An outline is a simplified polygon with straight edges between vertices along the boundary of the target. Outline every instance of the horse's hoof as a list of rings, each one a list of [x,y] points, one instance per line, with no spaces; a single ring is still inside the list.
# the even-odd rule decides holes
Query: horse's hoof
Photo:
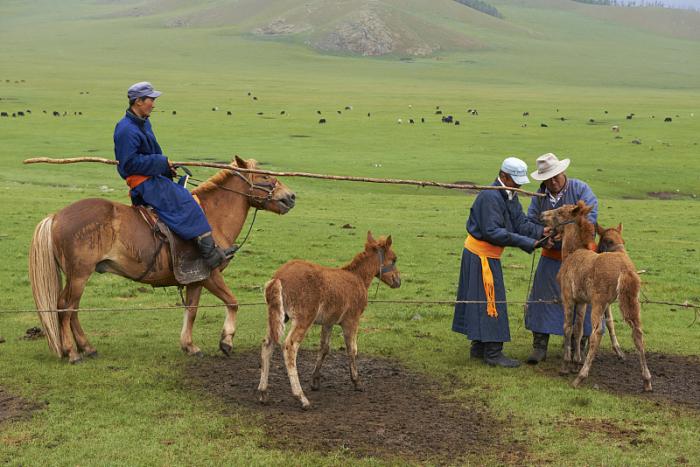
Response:
[[[232,346],[223,342],[220,342],[219,348],[224,355],[228,357],[230,357],[232,353]]]
[[[647,392],[651,392],[653,391],[651,381],[644,381],[644,391]]]
[[[267,404],[269,400],[268,392],[266,391],[258,391],[258,399],[261,404]]]
[[[580,385],[582,381],[582,378],[578,377],[571,382],[571,386],[574,388],[578,388]]]
[[[83,363],[83,359],[81,357],[77,357],[77,358],[68,360],[70,361],[68,362],[73,365]]]
[[[309,401],[307,400],[302,400],[301,402],[301,406],[302,410],[306,411],[310,409],[311,407],[311,405]]]
[[[98,358],[99,356],[98,352],[95,350],[94,350],[84,353],[84,356],[88,358]]]

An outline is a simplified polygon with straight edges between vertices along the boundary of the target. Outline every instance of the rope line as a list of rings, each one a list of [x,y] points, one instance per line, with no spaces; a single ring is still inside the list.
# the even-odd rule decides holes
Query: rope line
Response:
[[[160,305],[162,306],[140,307],[89,308],[50,310],[22,309],[0,309],[0,314],[27,313],[33,313],[37,312],[46,313],[61,313],[67,311],[90,312],[114,312],[166,310],[188,308],[183,305]],[[441,305],[472,304],[486,304],[487,300],[381,300],[371,299],[367,303],[378,303],[412,305]],[[656,301],[650,300],[645,297],[640,302],[640,304],[652,304],[682,307],[692,309],[700,309],[700,305],[693,304],[688,302],[679,303],[667,301]],[[237,303],[225,303],[205,305],[199,305],[191,308],[210,308],[226,306],[236,306],[240,307],[251,306],[259,306],[266,305],[266,302],[255,302],[243,303],[239,302]],[[559,304],[562,302],[555,300],[546,300],[524,301],[497,300],[496,303],[501,303],[517,305],[518,304]]]

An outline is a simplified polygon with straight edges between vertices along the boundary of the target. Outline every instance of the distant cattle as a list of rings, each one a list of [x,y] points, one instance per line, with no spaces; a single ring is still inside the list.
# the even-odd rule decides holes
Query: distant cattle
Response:
[[[415,123],[413,119],[409,119],[409,123],[412,124],[414,124]]]
[[[440,109],[440,106],[437,106],[434,108],[439,109]]]
[[[53,116],[58,117],[60,116],[60,113],[57,111],[53,111]]]
[[[32,113],[30,109],[28,109],[27,108],[26,113],[31,114]]]
[[[177,114],[176,110],[173,110],[172,113],[172,115],[176,115]]]
[[[565,121],[568,120],[564,117],[560,117],[560,121]]]
[[[281,110],[280,115],[285,115],[286,113],[286,111],[285,110]]]
[[[593,118],[589,118],[589,123],[595,123],[595,120]]]
[[[250,96],[253,94],[250,92],[248,92],[247,95]]]
[[[23,117],[25,116],[25,113],[22,111],[18,111],[17,114],[18,116]]]
[[[620,129],[621,128],[617,125],[611,127],[611,130],[616,133],[619,133]]]
[[[421,123],[425,123],[425,118],[421,117]]]
[[[367,117],[371,117],[371,113],[369,111],[367,114]]]
[[[319,119],[318,123],[320,124],[324,124],[326,123],[326,119],[324,118],[320,118],[322,119]]]
[[[342,114],[342,111],[341,110],[337,110],[338,115],[339,114]]]
[[[549,126],[545,123],[541,123],[540,126],[541,127],[546,128]]]
[[[640,139],[633,139],[631,142],[632,144],[641,145],[642,143]]]
[[[458,120],[457,120],[453,123],[457,126],[458,125],[460,125],[460,121]]]
[[[79,116],[82,115],[82,111],[79,111],[78,114]]]
[[[265,113],[261,112],[257,112],[257,115],[262,115]]]
[[[672,122],[672,118],[670,117],[666,117],[664,120],[664,122]]]
[[[451,115],[446,116],[442,117],[442,122],[445,123],[453,123],[453,116]]]
[[[319,110],[318,110],[315,112],[319,115],[320,115],[323,113]]]
[[[434,113],[437,115],[442,115],[442,111],[440,110],[438,110]]]
[[[352,106],[345,106],[345,110],[352,110]]]
[[[0,112],[0,117],[9,117],[8,113],[6,112]]]
[[[255,96],[254,95],[252,99],[256,101],[259,99]]]
[[[12,113],[12,117],[15,118],[17,117],[16,113]]]
[[[400,118],[398,118],[397,121],[398,124],[402,124],[402,119]]]
[[[469,109],[468,112],[469,113],[474,116],[477,116],[478,114],[478,113],[477,109]]]
[[[211,111],[212,110],[213,111],[217,111],[218,109],[218,107],[212,107]]]
[[[525,117],[529,116],[529,112],[527,111],[525,112],[523,112],[522,116]]]
[[[227,115],[231,116],[232,114],[232,112],[231,111],[227,111]]]

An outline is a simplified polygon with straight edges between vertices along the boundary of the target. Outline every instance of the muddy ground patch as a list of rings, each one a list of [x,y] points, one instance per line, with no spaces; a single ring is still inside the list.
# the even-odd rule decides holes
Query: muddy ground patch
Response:
[[[40,404],[34,403],[21,398],[12,394],[1,387],[0,388],[0,425],[8,421],[26,418],[34,411],[40,408]]]
[[[350,380],[347,359],[343,352],[332,352],[324,362],[320,391],[311,391],[310,384],[316,353],[311,351],[299,352],[298,367],[303,389],[313,408],[305,413],[291,393],[289,382],[279,349],[275,353],[271,366],[269,405],[261,405],[257,400],[256,388],[259,382],[259,350],[237,353],[234,358],[208,357],[191,363],[186,369],[185,380],[188,387],[223,400],[231,409],[249,411],[261,418],[266,434],[266,447],[289,450],[313,450],[323,453],[343,449],[359,457],[371,456],[394,460],[427,461],[451,464],[467,457],[489,459],[508,464],[520,463],[528,456],[524,447],[507,438],[503,423],[490,414],[483,404],[449,399],[450,384],[440,383],[425,376],[407,370],[394,360],[359,355],[358,368],[365,387],[365,392],[355,392]]]
[[[652,376],[653,392],[647,393],[643,392],[639,358],[635,351],[625,350],[626,358],[623,362],[610,352],[599,352],[591,368],[588,379],[583,383],[584,387],[596,387],[615,394],[632,395],[638,396],[655,402],[686,407],[700,411],[700,357],[676,355],[646,352],[647,364]],[[556,375],[561,359],[553,359],[557,366],[546,369],[548,374]],[[574,376],[570,375],[568,379],[573,380]]]

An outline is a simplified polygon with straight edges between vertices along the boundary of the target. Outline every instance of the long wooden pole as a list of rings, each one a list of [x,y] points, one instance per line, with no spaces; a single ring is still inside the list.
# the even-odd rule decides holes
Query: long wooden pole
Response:
[[[258,169],[248,169],[236,167],[229,164],[224,164],[208,162],[188,161],[171,161],[175,165],[197,167],[205,167],[221,169],[232,169],[241,172],[263,174],[281,177],[301,177],[345,181],[351,181],[372,183],[395,184],[437,187],[451,189],[474,190],[501,190],[505,189],[531,196],[544,196],[544,194],[530,192],[522,189],[497,186],[485,186],[470,184],[450,184],[431,181],[409,180],[361,177],[329,175],[300,172],[280,172]],[[82,157],[58,159],[45,157],[38,157],[24,160],[24,164],[44,163],[57,164],[65,164],[85,162],[93,162],[114,165],[119,163],[115,160],[96,157]]]

